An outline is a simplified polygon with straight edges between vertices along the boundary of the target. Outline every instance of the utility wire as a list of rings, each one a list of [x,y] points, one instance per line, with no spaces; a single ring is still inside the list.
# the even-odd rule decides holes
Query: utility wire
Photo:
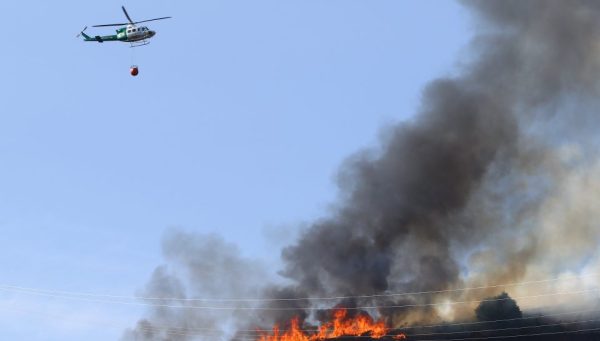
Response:
[[[600,319],[591,319],[589,320],[584,320],[564,322],[546,323],[548,324],[525,326],[501,328],[470,330],[447,332],[424,333],[414,334],[410,334],[404,333],[402,328],[398,328],[399,334],[404,334],[411,338],[416,337],[426,337],[474,333],[490,333],[539,328],[544,328],[596,322],[600,322]],[[181,329],[175,328],[163,329],[159,327],[148,327],[138,327],[139,330],[150,331],[160,331],[171,334],[186,335],[208,336],[222,333],[222,331],[216,330],[212,330],[212,335],[210,332],[206,331],[201,332],[190,329]],[[244,333],[238,330],[237,333],[245,337],[259,337],[265,335],[269,335],[270,331],[256,331],[252,333]],[[381,337],[392,337],[396,335],[390,334],[388,335],[384,335]],[[369,337],[367,336],[354,336],[351,335],[343,337]],[[310,331],[299,329],[299,331],[310,332]],[[280,332],[284,333],[287,331],[283,330]]]
[[[600,319],[592,319],[590,320],[573,321],[565,322],[559,322],[536,325],[527,326],[513,327],[500,328],[490,329],[470,330],[462,331],[444,332],[428,333],[410,334],[409,336],[413,337],[420,336],[426,336],[449,335],[461,334],[474,333],[482,333],[495,332],[526,329],[539,328],[553,327],[567,325],[579,324],[595,322],[600,322]]]
[[[519,338],[541,336],[559,335],[570,334],[574,334],[588,332],[600,332],[600,328],[587,328],[585,329],[581,329],[566,331],[548,332],[529,334],[520,334],[503,336],[499,335],[493,336],[469,337],[465,338],[445,339],[418,339],[414,341],[460,341],[477,340],[500,339],[506,339]],[[347,339],[351,338],[358,339],[363,339],[367,338],[372,339],[372,336],[345,336],[342,338]],[[247,338],[235,338],[232,340],[243,341],[254,341],[259,340],[260,337],[254,338]],[[397,335],[384,335],[380,337],[386,337],[391,338],[399,336]],[[407,335],[407,340],[412,336]]]
[[[504,336],[475,337],[463,338],[447,339],[425,340],[428,341],[458,341],[479,340],[496,339],[519,338],[525,337],[544,336],[554,335],[569,334],[573,334],[587,332],[600,332],[600,328],[591,328],[587,329],[581,329],[569,331],[550,332],[530,334],[523,334]]]
[[[79,296],[86,297],[151,301],[156,300],[191,302],[195,301],[202,302],[265,302],[288,301],[343,300],[341,299],[364,298],[395,297],[445,293],[508,287],[573,280],[590,277],[599,277],[599,273],[591,274],[567,277],[560,277],[548,279],[490,285],[441,290],[425,291],[375,294],[371,295],[360,295],[320,297],[286,298],[193,298],[159,297],[133,296],[101,294],[78,292],[50,290],[9,285],[0,285],[0,290],[9,291],[14,291],[33,292],[60,295]]]
[[[400,328],[398,334],[388,334],[380,336],[382,337],[394,337],[403,334],[412,340],[415,337],[427,337],[449,335],[475,333],[490,333],[503,332],[513,330],[518,330],[540,328],[556,327],[568,325],[589,323],[594,322],[600,322],[600,319],[552,323],[540,325],[516,327],[478,330],[470,330],[451,332],[425,333],[421,334],[405,334]],[[149,327],[146,326],[135,329],[148,332],[161,332],[168,335],[189,336],[214,336],[223,334],[222,330],[213,330],[213,332],[195,332],[188,329],[181,329],[175,328],[163,329],[156,327]],[[256,340],[263,336],[270,336],[268,331],[257,331],[255,335],[248,334],[235,338],[235,340]],[[489,337],[481,337],[454,339],[452,340],[471,340],[493,338],[499,338],[505,336],[493,336]],[[550,334],[550,332],[546,333],[510,335],[505,337],[531,336],[536,335],[536,336]],[[366,335],[344,335],[344,338],[372,338],[372,336]],[[426,341],[437,341],[439,340],[420,339]],[[580,332],[579,331],[567,331],[565,332]],[[592,330],[600,330],[600,328],[595,328]],[[450,340],[444,339],[444,341],[452,341]],[[286,330],[281,332],[285,334]]]
[[[541,314],[532,316],[517,318],[493,320],[489,321],[464,322],[460,323],[451,323],[431,325],[418,325],[398,327],[396,329],[404,331],[411,329],[419,329],[463,326],[509,322],[523,321],[542,318],[556,317],[579,314],[590,313],[600,313],[600,309],[588,309],[584,310],[580,310],[567,312],[548,314]],[[221,332],[221,330],[210,328],[179,327],[167,326],[162,326],[154,324],[150,327],[159,330],[167,330],[171,329],[178,330],[189,330],[201,332],[203,331],[208,332]],[[268,332],[268,330],[263,330],[259,328],[253,329],[237,329],[237,332],[244,334],[258,334]],[[299,329],[300,331],[307,332],[318,332],[320,329]]]
[[[445,339],[437,339],[433,340],[429,339],[422,339],[422,341],[460,341],[477,340],[500,339],[507,339],[528,337],[558,335],[583,333],[586,332],[600,332],[600,328],[589,328],[587,329],[581,329],[569,331],[549,332],[530,334],[523,334],[503,336],[472,337],[465,338]],[[364,338],[368,338],[372,339],[372,336],[344,336],[344,338],[354,338],[359,339]],[[246,341],[256,340],[258,339],[238,338],[233,339],[235,340]],[[394,337],[398,335],[385,335],[381,337]]]
[[[72,296],[59,295],[49,294],[41,292],[19,292],[21,293],[39,296],[76,300],[99,303],[105,303],[129,305],[146,306],[168,308],[195,309],[203,310],[228,311],[232,310],[245,311],[286,311],[303,310],[308,311],[323,310],[323,308],[311,306],[305,307],[250,307],[246,306],[230,307],[208,306],[182,305],[160,304],[140,302],[132,302],[113,300],[106,300]],[[447,302],[426,303],[420,304],[386,305],[378,305],[350,307],[343,309],[350,310],[383,309],[395,309],[421,307],[444,306],[478,303],[485,301],[491,302],[495,301],[516,300],[549,297],[565,295],[576,295],[590,293],[598,293],[600,289],[591,289],[575,291],[567,291],[543,294],[500,298]],[[10,291],[1,287],[0,290]]]
[[[591,320],[584,320],[547,324],[543,325],[480,330],[474,330],[455,332],[447,332],[420,334],[408,334],[407,337],[449,335],[462,333],[497,332],[530,328],[541,328],[557,326],[598,322],[600,319],[595,319]],[[466,338],[446,339],[433,340],[429,339],[420,339],[424,341],[460,341],[523,337],[567,334],[587,332],[600,331],[600,328],[591,328],[568,331],[550,332],[531,334],[523,334],[503,336],[471,337]],[[206,330],[202,333],[192,332],[178,328],[161,329],[160,327],[150,326],[138,326],[137,330],[151,332],[162,332],[168,335],[189,336],[203,336],[214,337],[224,333],[219,330],[212,330],[213,334]],[[581,310],[555,314],[538,315],[533,317],[508,319],[482,322],[480,323],[486,323],[521,320],[534,318],[538,318],[580,313],[597,312],[600,310]],[[266,331],[258,335],[243,335],[232,340],[247,341],[257,340],[263,335],[267,335]],[[371,338],[371,336],[344,336],[344,338],[354,338],[358,339],[365,338]],[[449,326],[464,325],[466,324],[446,324],[441,326]],[[382,337],[394,337],[399,335],[390,334]],[[430,327],[434,325],[426,326],[414,326],[415,328],[420,327]],[[47,315],[56,318],[61,318],[56,315]],[[407,328],[400,328],[401,331]]]

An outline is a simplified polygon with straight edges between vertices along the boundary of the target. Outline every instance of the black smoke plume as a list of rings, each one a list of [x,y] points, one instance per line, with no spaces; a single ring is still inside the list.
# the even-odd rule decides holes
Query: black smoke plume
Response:
[[[597,144],[592,127],[598,127],[600,64],[600,2],[585,0],[481,0],[461,2],[473,13],[476,31],[467,57],[461,61],[459,76],[433,80],[424,90],[421,107],[412,120],[385,128],[386,134],[379,147],[354,154],[342,166],[338,180],[341,196],[333,214],[319,219],[303,231],[298,241],[281,252],[285,265],[280,274],[293,284],[278,287],[273,285],[249,292],[245,285],[256,287],[239,265],[248,261],[232,257],[234,278],[224,277],[240,285],[219,290],[224,276],[194,263],[205,256],[218,263],[222,250],[203,251],[204,243],[197,247],[183,239],[165,248],[169,258],[176,249],[176,261],[185,263],[197,289],[185,291],[177,277],[164,277],[160,269],[147,289],[166,295],[239,295],[244,292],[265,298],[373,295],[394,292],[444,291],[437,294],[357,298],[352,305],[411,305],[405,308],[380,308],[370,313],[384,317],[394,327],[437,321],[475,319],[474,305],[456,305],[447,309],[435,305],[448,301],[481,299],[502,293],[501,286],[477,291],[445,291],[457,288],[547,278],[600,270],[598,211],[594,208],[600,207],[600,161],[593,149]],[[292,302],[270,301],[254,308],[292,307],[292,310],[259,310],[240,316],[230,325],[241,330],[255,324],[269,329],[272,322],[288,321],[292,314],[311,324],[320,317],[305,308],[316,305],[323,308],[323,301],[306,299]],[[157,320],[165,323],[208,326],[216,324],[203,316],[172,310],[154,310],[143,323],[154,324]],[[549,285],[513,288],[517,297],[557,289]],[[584,300],[571,297],[552,302],[566,307],[580,305]],[[131,333],[141,340],[157,340],[162,338],[145,335],[139,327]],[[521,309],[542,309],[543,301],[528,302]],[[591,284],[570,281],[571,288]],[[187,334],[182,340],[202,337]]]

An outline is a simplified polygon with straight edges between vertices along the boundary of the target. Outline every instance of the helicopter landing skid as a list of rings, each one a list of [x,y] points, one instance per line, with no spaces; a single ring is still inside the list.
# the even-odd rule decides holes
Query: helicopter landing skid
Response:
[[[143,46],[148,45],[151,43],[143,39],[143,41],[137,42],[131,42],[130,44],[130,48],[134,48]]]

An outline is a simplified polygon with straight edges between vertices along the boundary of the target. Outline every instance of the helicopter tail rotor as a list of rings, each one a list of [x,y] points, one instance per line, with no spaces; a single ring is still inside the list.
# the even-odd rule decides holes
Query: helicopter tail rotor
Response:
[[[80,38],[82,36],[87,29],[89,27],[85,26],[87,27],[84,27],[84,29],[80,31],[80,33],[75,37]]]

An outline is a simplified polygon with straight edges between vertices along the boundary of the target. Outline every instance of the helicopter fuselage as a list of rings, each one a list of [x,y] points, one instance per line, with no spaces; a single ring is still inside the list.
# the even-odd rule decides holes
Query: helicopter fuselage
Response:
[[[143,41],[151,38],[155,36],[156,32],[151,30],[144,26],[139,27],[134,25],[128,25],[127,27],[123,27],[116,30],[116,35],[97,36],[91,37],[82,32],[85,41],[92,41],[102,43],[108,41],[114,41],[127,42],[129,43]]]

